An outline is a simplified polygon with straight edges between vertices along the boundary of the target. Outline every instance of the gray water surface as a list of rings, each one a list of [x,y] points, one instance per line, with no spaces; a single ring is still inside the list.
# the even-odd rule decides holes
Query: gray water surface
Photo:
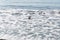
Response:
[[[60,0],[0,0],[0,9],[5,8],[7,9],[12,8],[17,8],[20,9],[18,8],[25,9],[60,9]]]

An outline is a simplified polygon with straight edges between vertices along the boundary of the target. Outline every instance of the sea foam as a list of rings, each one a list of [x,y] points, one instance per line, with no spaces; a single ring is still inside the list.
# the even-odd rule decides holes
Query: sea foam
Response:
[[[57,9],[53,10],[35,10],[21,9],[6,9],[4,10],[0,10],[0,39],[13,40],[60,40],[60,10],[55,10]]]

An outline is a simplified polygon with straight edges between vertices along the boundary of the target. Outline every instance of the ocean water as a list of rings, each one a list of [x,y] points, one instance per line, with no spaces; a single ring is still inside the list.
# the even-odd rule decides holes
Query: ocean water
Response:
[[[10,3],[5,3],[4,5],[4,2],[1,6],[0,4],[0,9],[10,9],[8,8],[17,9],[40,9],[38,10],[43,9],[60,9],[60,2],[12,2]]]
[[[22,2],[23,1],[21,0],[21,3],[20,0],[18,3],[18,0],[15,0],[15,2],[11,1],[13,2],[9,1],[6,1],[6,0],[4,2],[0,1],[1,2],[0,5],[0,40],[4,39],[5,40],[60,40],[60,2],[55,0],[53,1],[51,0],[50,2],[48,1],[49,2],[45,1],[45,3],[44,0],[43,1],[44,2],[39,2],[38,0],[33,1],[31,0],[32,1],[24,0],[27,2]],[[30,10],[31,9],[33,10]]]

